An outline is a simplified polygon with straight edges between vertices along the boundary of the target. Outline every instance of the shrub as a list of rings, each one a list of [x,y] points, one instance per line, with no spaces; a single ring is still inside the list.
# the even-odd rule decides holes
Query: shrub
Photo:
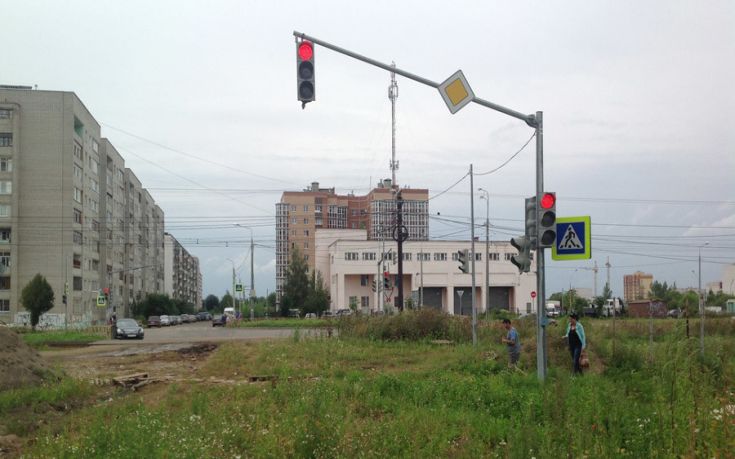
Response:
[[[400,314],[372,317],[353,316],[341,318],[337,323],[337,328],[341,337],[360,338],[366,338],[374,340],[406,340],[445,339],[462,342],[467,341],[471,338],[471,325],[469,321],[463,318],[450,316],[434,310],[425,309],[418,311],[407,311]]]

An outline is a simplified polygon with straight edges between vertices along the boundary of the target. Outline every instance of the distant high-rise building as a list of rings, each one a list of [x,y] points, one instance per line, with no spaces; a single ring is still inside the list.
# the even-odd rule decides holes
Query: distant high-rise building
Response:
[[[650,292],[653,281],[653,275],[638,271],[634,273],[624,276],[624,298],[626,302],[644,299],[648,299],[650,295]]]
[[[353,194],[342,195],[336,194],[334,188],[320,188],[318,182],[313,182],[309,188],[299,192],[284,192],[280,202],[276,204],[276,290],[279,300],[281,294],[291,253],[296,249],[304,256],[311,271],[315,266],[315,233],[317,229],[366,229],[369,240],[391,240],[396,218],[396,190],[390,179],[385,179],[365,196],[357,196]],[[428,240],[429,231],[428,204],[428,189],[402,188],[400,192],[403,199],[403,223],[409,231],[409,241]]]
[[[165,233],[164,238],[164,292],[172,298],[185,301],[194,305],[197,311],[201,306],[201,300],[202,290],[201,281],[202,279],[199,264],[199,258],[192,256],[170,233]]]

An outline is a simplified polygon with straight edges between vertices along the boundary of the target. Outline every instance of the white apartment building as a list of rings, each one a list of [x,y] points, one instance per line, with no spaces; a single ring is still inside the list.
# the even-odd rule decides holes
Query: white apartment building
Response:
[[[58,325],[65,323],[89,324],[106,320],[114,310],[119,317],[129,315],[131,303],[147,294],[163,292],[163,238],[164,214],[109,141],[101,136],[100,126],[78,97],[71,92],[33,90],[28,87],[0,87],[0,320],[7,322],[27,322],[27,313],[19,302],[20,292],[37,272],[45,276],[55,292],[55,306],[46,316],[46,322]],[[97,299],[103,291],[109,294],[110,302],[99,307]],[[67,303],[62,302],[66,291]]]
[[[397,246],[394,241],[384,241],[368,240],[366,230],[340,230],[318,229],[316,233],[316,269],[321,272],[330,293],[331,300],[330,309],[334,311],[355,305],[365,313],[393,308],[397,292],[395,285],[398,264],[394,263]],[[457,257],[458,250],[471,248],[471,241],[436,241],[407,241],[403,246],[404,257],[403,272],[404,300],[408,298],[423,298],[423,306],[437,309],[450,314],[471,315],[471,300],[472,284],[471,275],[460,272]],[[523,314],[536,310],[531,298],[531,293],[536,288],[535,259],[532,264],[530,273],[521,275],[509,258],[518,252],[507,241],[490,241],[489,252],[485,251],[485,242],[475,242],[475,258],[476,280],[475,299],[479,312],[485,312],[486,299],[489,295],[491,309],[500,308]],[[384,292],[373,292],[373,281],[381,285],[385,271],[389,273],[391,288]],[[489,292],[485,285],[485,259],[489,255]],[[387,262],[378,265],[382,253]]]
[[[165,233],[164,238],[163,259],[164,257],[164,291],[169,297],[185,301],[194,305],[196,309],[200,309],[202,302],[202,278],[200,270],[198,258],[193,256],[169,233]]]

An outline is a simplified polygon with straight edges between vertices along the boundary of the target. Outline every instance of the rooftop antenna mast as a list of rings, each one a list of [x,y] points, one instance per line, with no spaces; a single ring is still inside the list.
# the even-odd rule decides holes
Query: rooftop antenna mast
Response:
[[[390,163],[390,167],[392,175],[392,180],[391,184],[394,189],[397,189],[396,174],[396,170],[399,169],[399,163],[396,159],[396,132],[395,109],[395,103],[398,96],[398,88],[394,72],[391,72],[391,82],[388,93],[391,102],[392,116],[392,158]],[[395,68],[395,62],[392,62],[391,67]]]

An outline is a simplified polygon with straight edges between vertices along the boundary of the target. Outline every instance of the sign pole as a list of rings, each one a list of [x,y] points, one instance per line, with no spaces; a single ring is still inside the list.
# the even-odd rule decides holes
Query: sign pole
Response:
[[[537,258],[537,290],[539,299],[536,306],[537,320],[537,375],[539,379],[543,381],[545,379],[547,366],[546,357],[546,332],[545,328],[546,324],[545,303],[545,271],[544,248],[538,248],[536,252]],[[537,110],[535,118],[536,140],[536,202],[540,204],[544,188],[543,179],[543,112]],[[541,242],[541,225],[537,225],[537,241]]]

